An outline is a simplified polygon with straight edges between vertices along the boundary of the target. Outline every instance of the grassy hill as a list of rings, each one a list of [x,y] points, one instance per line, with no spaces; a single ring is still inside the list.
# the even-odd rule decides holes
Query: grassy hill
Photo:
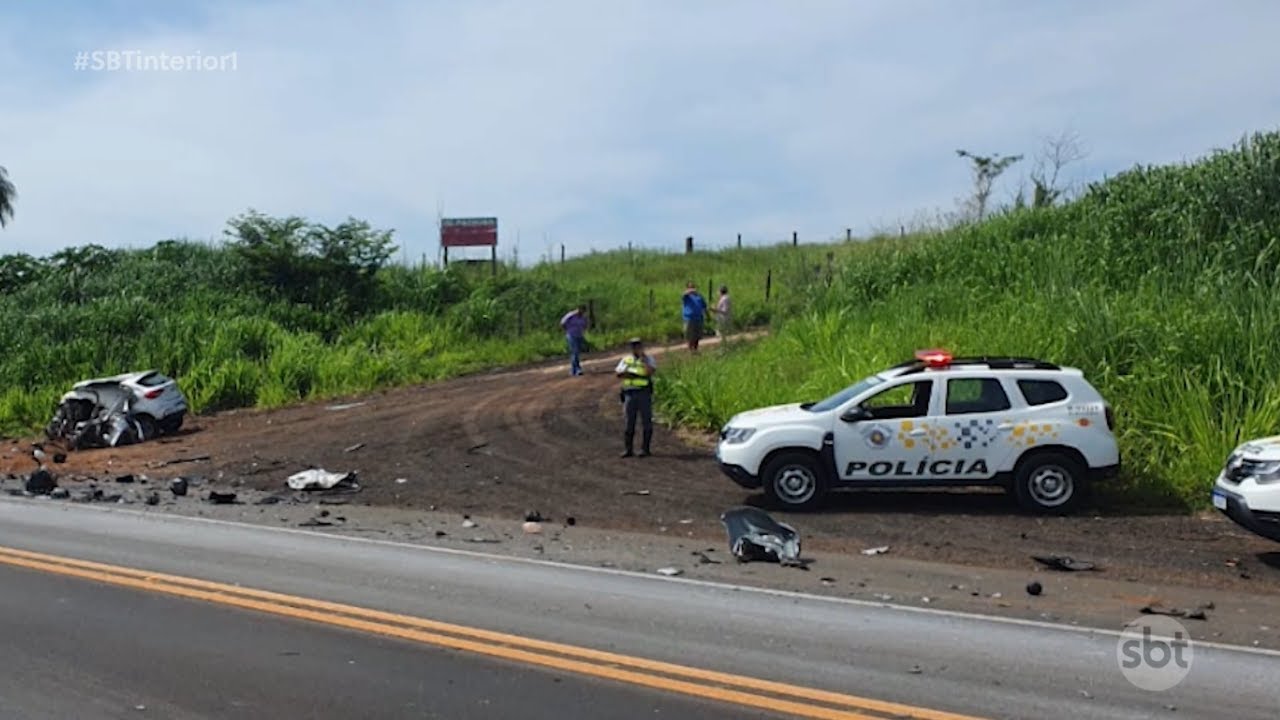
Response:
[[[739,324],[772,325],[772,338],[707,354],[699,361],[678,360],[665,371],[659,411],[676,422],[714,429],[740,409],[822,395],[931,345],[961,353],[1034,355],[1083,368],[1116,407],[1125,462],[1124,487],[1144,498],[1199,506],[1226,453],[1243,438],[1276,432],[1280,422],[1280,374],[1272,369],[1280,351],[1280,134],[1268,132],[1184,166],[1140,167],[1090,187],[1078,200],[1061,207],[1006,212],[985,222],[931,235],[857,242],[685,253],[615,251],[525,269],[452,266],[447,270],[390,266],[391,236],[354,219],[331,229],[296,218],[269,218],[250,212],[228,222],[228,242],[217,246],[169,240],[145,250],[68,249],[48,258],[0,256],[0,432],[26,432],[46,422],[57,396],[74,380],[152,366],[179,377],[196,410],[275,405],[445,377],[564,354],[557,318],[579,302],[590,303],[595,317],[594,346],[611,346],[636,333],[654,341],[679,337],[679,294],[688,279],[709,290],[725,282],[734,292]]]
[[[711,361],[680,364],[667,374],[660,410],[677,421],[714,429],[738,411],[761,405],[817,398],[927,347],[943,346],[959,354],[1026,354],[1081,367],[1116,407],[1124,463],[1123,487],[1144,499],[1201,507],[1226,455],[1240,440],[1280,432],[1280,272],[1280,132],[1251,136],[1235,146],[1186,165],[1137,168],[1089,188],[1080,199],[1063,207],[1010,212],[984,223],[926,237],[869,243],[842,265],[831,287],[811,285],[801,313],[779,319],[774,336],[754,346],[732,349]]]
[[[0,257],[0,409],[0,432],[27,433],[47,422],[58,396],[79,379],[153,367],[177,376],[197,412],[248,406],[268,406],[454,376],[471,371],[566,355],[559,317],[580,302],[591,305],[596,326],[588,335],[594,347],[614,346],[636,333],[654,341],[680,334],[680,297],[686,281],[694,280],[710,298],[709,285],[729,284],[737,301],[739,320],[761,325],[791,310],[806,285],[826,281],[828,271],[855,246],[784,246],[712,252],[610,252],[525,268],[453,265],[448,268],[388,266],[390,236],[355,220],[330,229],[296,218],[270,218],[251,212],[230,220],[228,242],[215,245],[169,240],[144,250],[109,250],[92,245],[68,249],[45,259],[16,254]]]

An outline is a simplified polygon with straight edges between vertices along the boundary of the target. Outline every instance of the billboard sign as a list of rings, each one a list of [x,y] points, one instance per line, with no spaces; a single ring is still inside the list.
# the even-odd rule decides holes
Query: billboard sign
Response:
[[[487,217],[478,218],[443,218],[440,223],[441,245],[445,247],[495,247],[497,243],[497,218]]]

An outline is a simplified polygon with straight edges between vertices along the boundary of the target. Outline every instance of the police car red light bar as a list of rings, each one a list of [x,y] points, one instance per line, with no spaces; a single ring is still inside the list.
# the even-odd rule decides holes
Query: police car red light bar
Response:
[[[937,349],[930,349],[916,351],[915,357],[930,367],[945,367],[951,364],[953,358],[952,354],[945,350]]]

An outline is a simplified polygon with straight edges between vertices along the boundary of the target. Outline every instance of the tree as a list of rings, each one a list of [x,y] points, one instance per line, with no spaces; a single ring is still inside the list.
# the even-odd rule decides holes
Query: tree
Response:
[[[1087,154],[1083,149],[1077,134],[1070,131],[1064,131],[1057,136],[1044,138],[1041,150],[1038,152],[1035,166],[1030,175],[1034,188],[1032,202],[1032,208],[1049,207],[1062,198],[1069,188],[1059,185],[1060,174],[1069,165],[1085,158]]]
[[[0,228],[5,227],[8,221],[12,220],[14,214],[13,203],[17,196],[15,186],[8,178],[6,169],[0,165]]]
[[[987,205],[995,180],[1011,166],[1022,159],[1023,155],[1015,155],[1002,157],[998,154],[987,156],[975,155],[965,150],[961,149],[956,151],[958,156],[970,160],[973,166],[974,188],[973,196],[970,202],[973,213],[978,221],[983,220],[986,215]]]

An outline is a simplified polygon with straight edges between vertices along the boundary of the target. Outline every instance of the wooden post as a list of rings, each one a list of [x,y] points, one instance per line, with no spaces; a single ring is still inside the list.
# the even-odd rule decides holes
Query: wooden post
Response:
[[[741,249],[742,247],[742,234],[738,232],[737,237],[737,249]]]
[[[772,271],[770,268],[767,272],[765,288],[765,301],[768,302],[771,296]]]
[[[564,244],[560,244],[560,262],[563,264],[565,261],[565,248]]]
[[[685,240],[685,254],[693,254],[693,247],[694,239],[692,236],[688,236]]]
[[[850,242],[852,238],[851,233],[851,228],[846,228],[846,242]]]
[[[798,246],[798,233],[797,231],[793,231],[793,247]]]
[[[448,263],[448,247],[444,245],[443,250],[443,264],[447,269]]]
[[[497,270],[497,255],[496,244],[491,247],[491,276],[496,278]]]
[[[522,338],[524,334],[524,307],[522,306],[518,308],[517,321],[517,335]]]

